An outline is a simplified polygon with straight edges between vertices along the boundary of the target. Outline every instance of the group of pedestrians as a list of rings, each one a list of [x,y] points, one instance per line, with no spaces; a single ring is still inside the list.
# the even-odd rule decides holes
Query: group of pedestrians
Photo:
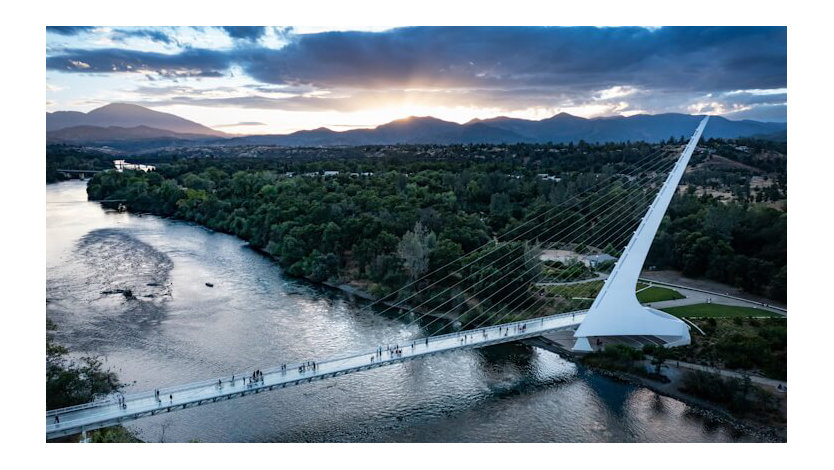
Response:
[[[262,383],[264,379],[263,373],[258,369],[259,370],[255,370],[249,380],[249,386],[251,386],[256,383],[260,382]]]
[[[389,358],[391,358],[396,357],[394,356],[401,357],[402,355],[402,351],[398,344],[393,347],[393,348],[389,346],[385,349],[387,349],[389,354]]]
[[[397,344],[393,346],[386,345],[385,350],[388,354],[389,358],[400,357],[402,356],[402,348]],[[372,363],[377,360],[381,360],[383,353],[382,347],[379,345],[374,355],[370,356],[370,362]],[[416,346],[416,342],[412,342],[411,347],[413,351]],[[426,339],[426,345],[428,345],[428,339]]]
[[[299,370],[298,368],[299,373],[304,373],[308,370],[306,369],[310,369],[314,372],[316,371],[317,367],[316,362],[314,361],[309,361],[299,366]]]

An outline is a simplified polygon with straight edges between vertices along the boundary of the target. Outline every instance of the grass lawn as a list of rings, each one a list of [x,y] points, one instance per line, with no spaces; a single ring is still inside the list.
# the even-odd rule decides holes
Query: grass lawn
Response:
[[[722,318],[747,317],[782,317],[779,315],[767,310],[749,307],[720,305],[712,303],[709,304],[703,303],[676,307],[669,307],[662,310],[678,317]]]
[[[550,295],[557,295],[569,300],[575,298],[594,298],[602,288],[603,281],[597,280],[584,283],[550,286],[545,286],[545,291]],[[637,290],[647,288],[637,294],[637,298],[641,303],[645,303],[679,299],[684,298],[682,294],[672,289],[654,286],[650,287],[646,284],[641,282],[637,286]]]
[[[640,303],[648,303],[672,300],[685,298],[685,296],[673,289],[662,287],[653,286],[637,293],[637,297]],[[638,284],[638,290],[641,288]]]

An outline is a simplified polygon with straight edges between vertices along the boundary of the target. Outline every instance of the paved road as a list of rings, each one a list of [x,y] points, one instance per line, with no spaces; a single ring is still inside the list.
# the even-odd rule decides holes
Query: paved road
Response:
[[[381,355],[378,349],[342,357],[315,361],[316,367],[306,366],[303,371],[300,364],[287,364],[286,369],[280,366],[261,370],[263,378],[257,382],[244,384],[243,377],[251,377],[252,371],[235,376],[234,383],[229,376],[159,390],[161,400],[157,401],[154,390],[124,396],[125,407],[120,407],[116,398],[46,412],[46,434],[49,439],[118,424],[125,421],[252,394],[324,379],[456,350],[476,348],[534,337],[550,331],[577,327],[585,317],[585,310],[531,320],[471,330],[446,335],[415,339],[411,342],[399,344],[399,354],[391,353],[395,345],[381,345]],[[61,422],[55,423],[56,414]]]

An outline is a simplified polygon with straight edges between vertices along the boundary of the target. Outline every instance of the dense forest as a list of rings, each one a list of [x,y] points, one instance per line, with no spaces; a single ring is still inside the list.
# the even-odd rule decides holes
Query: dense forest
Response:
[[[157,172],[100,172],[89,182],[88,195],[93,200],[126,199],[129,210],[180,218],[241,237],[254,246],[276,257],[288,273],[318,281],[350,282],[380,297],[401,289],[392,299],[413,295],[410,301],[451,311],[471,311],[470,316],[498,302],[511,310],[535,304],[537,293],[528,287],[542,275],[571,271],[558,263],[548,263],[544,274],[537,260],[542,249],[567,247],[577,252],[619,254],[680,150],[680,140],[660,144],[452,146],[401,146],[319,150],[322,158],[315,158],[316,149],[277,149],[268,157],[252,157],[248,148],[243,156],[180,156],[176,151],[145,156],[143,162],[157,164]],[[688,188],[674,199],[647,264],[677,269],[692,277],[704,276],[784,300],[786,275],[786,212],[766,205],[784,198],[784,155],[770,143],[709,141],[696,155],[683,183]],[[740,178],[768,177],[770,192],[732,191]],[[473,298],[484,300],[479,309],[465,309]],[[551,302],[546,313],[571,306]],[[761,165],[747,153],[768,155]],[[718,189],[731,196],[729,201],[714,196]],[[421,291],[433,285],[431,297]]]

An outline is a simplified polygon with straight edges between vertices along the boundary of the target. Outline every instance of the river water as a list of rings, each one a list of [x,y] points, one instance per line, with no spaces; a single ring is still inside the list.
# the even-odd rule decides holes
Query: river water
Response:
[[[344,294],[285,276],[275,262],[247,247],[243,240],[186,223],[152,216],[118,213],[86,200],[85,182],[71,181],[46,186],[46,311],[59,327],[55,339],[77,355],[97,355],[128,384],[128,393],[361,350],[421,335],[420,329],[361,308],[362,304]],[[130,422],[125,426],[145,441],[264,442],[702,442],[751,441],[753,437],[708,420],[682,402],[655,394],[647,389],[611,381],[544,350],[513,344],[472,351],[463,351]],[[135,298],[128,299],[118,291],[130,288]]]

